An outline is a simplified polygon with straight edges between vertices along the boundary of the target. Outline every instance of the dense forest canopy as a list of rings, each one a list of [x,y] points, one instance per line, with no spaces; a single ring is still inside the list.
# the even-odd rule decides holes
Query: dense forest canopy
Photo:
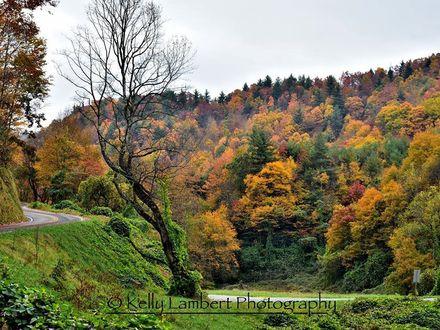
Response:
[[[193,133],[199,141],[187,165],[173,175],[170,192],[173,218],[187,231],[191,259],[203,274],[206,283],[284,279],[303,273],[319,274],[319,285],[351,291],[382,287],[393,292],[409,292],[413,268],[421,268],[429,291],[436,285],[436,271],[439,266],[440,187],[440,54],[405,62],[388,69],[379,68],[362,73],[345,73],[338,79],[332,76],[323,79],[289,75],[286,79],[266,77],[227,94],[223,92],[215,99],[206,91],[166,91],[164,100],[155,104],[160,110],[177,109],[175,117],[154,116],[151,128],[156,135],[164,134],[177,123]],[[76,200],[82,207],[104,206],[120,212],[124,207],[105,174],[108,170],[98,155],[97,136],[80,112],[87,111],[87,107],[81,106],[41,131],[34,143],[38,149],[36,166],[38,187],[37,195],[41,201],[55,203],[68,199]],[[16,172],[22,198],[31,201],[33,194],[25,175],[29,170],[18,161],[20,155],[16,154],[17,163]],[[113,197],[89,200],[91,188]],[[117,129],[109,119],[105,129]]]

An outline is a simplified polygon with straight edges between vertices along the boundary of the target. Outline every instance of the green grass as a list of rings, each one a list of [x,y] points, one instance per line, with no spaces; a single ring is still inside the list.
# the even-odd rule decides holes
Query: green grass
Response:
[[[18,223],[24,221],[25,219],[22,209],[21,209],[17,190],[16,188],[14,179],[10,171],[6,168],[0,167],[0,225],[3,224]]]
[[[56,265],[61,259],[65,266],[62,276],[65,286],[62,290],[58,288],[54,289],[64,298],[68,300],[73,300],[80,304],[79,298],[87,301],[88,305],[98,303],[107,295],[122,292],[127,288],[146,288],[151,291],[161,292],[166,284],[166,270],[145,260],[131,245],[125,238],[120,237],[108,228],[103,221],[95,217],[91,221],[54,226],[19,230],[14,232],[0,234],[0,259],[9,269],[10,276],[16,283],[32,287],[44,286],[51,288],[56,287],[52,276]],[[132,230],[136,238],[136,245],[148,252],[148,246],[157,239],[153,233],[140,233],[140,229],[133,225]],[[151,249],[155,250],[157,246],[153,244]],[[158,254],[160,250],[152,252]]]

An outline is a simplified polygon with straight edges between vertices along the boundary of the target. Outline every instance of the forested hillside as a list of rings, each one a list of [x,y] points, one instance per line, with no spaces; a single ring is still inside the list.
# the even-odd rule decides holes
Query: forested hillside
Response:
[[[379,68],[362,73],[345,73],[338,79],[332,76],[322,79],[291,75],[285,79],[268,77],[213,99],[208,92],[167,92],[166,101],[155,106],[164,111],[171,109],[177,113],[171,120],[158,114],[151,119],[154,135],[166,134],[172,125],[178,125],[197,137],[197,143],[186,166],[174,173],[170,188],[173,218],[187,231],[191,259],[204,276],[205,284],[215,284],[293,279],[297,276],[314,275],[312,285],[349,291],[375,290],[406,293],[410,290],[413,269],[422,269],[422,292],[440,292],[437,270],[440,265],[440,54],[409,61],[388,69]],[[111,175],[101,159],[94,130],[78,109],[87,110],[87,106],[80,106],[62,119],[55,121],[32,141],[38,149],[36,159],[24,158],[18,151],[15,155],[15,173],[23,200],[38,200],[54,204],[71,199],[85,210],[106,206],[115,212],[129,212],[110,181]],[[106,127],[109,131],[118,129],[110,119]]]

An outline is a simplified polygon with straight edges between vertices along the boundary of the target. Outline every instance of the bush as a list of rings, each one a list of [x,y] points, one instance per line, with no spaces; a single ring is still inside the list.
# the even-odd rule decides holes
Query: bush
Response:
[[[240,266],[242,279],[245,281],[258,281],[271,279],[291,277],[291,276],[296,275],[291,270],[305,271],[309,268],[313,267],[312,261],[306,258],[304,249],[300,246],[294,243],[286,247],[279,247],[256,245],[255,246],[243,247],[240,252]]]
[[[420,280],[418,287],[419,294],[424,295],[429,294],[433,289],[435,284],[436,278],[436,274],[434,269],[427,269],[421,273]]]
[[[344,328],[340,325],[340,324],[339,320],[335,317],[330,315],[327,315],[323,316],[315,317],[314,321],[317,325],[319,329],[326,330],[339,330]]]
[[[67,170],[62,170],[55,173],[51,178],[51,182],[50,186],[47,190],[47,194],[52,202],[56,204],[61,201],[66,200],[70,198],[73,198],[74,194],[70,181],[68,177],[70,174],[65,171]]]
[[[5,263],[1,257],[0,255],[0,280],[4,280],[8,278],[10,274],[9,272],[10,272],[9,266]]]
[[[76,211],[80,212],[84,212],[84,210],[74,202],[70,200],[64,200],[54,205],[53,206],[54,209],[59,210],[67,209]]]
[[[55,289],[59,290],[63,289],[66,281],[66,266],[63,260],[61,259],[60,259],[55,266],[51,274],[50,273],[50,278],[54,280],[55,284]]]
[[[121,216],[113,216],[109,222],[108,224],[111,229],[117,234],[122,237],[130,238],[130,227]]]
[[[166,329],[163,322],[159,320],[157,316],[151,315],[140,316],[135,318],[131,317],[126,317],[110,316],[103,314],[99,317],[86,314],[86,318],[80,318],[75,315],[65,306],[60,305],[53,296],[49,294],[43,289],[31,289],[2,281],[0,281],[0,328],[3,329]]]
[[[318,260],[320,265],[320,270],[319,275],[324,285],[327,286],[337,283],[343,276],[345,269],[343,265],[341,254],[338,252],[332,253],[328,253],[328,252],[321,256],[318,256]]]
[[[430,308],[424,308],[418,307],[420,308],[414,308],[410,310],[402,312],[403,315],[396,315],[395,322],[399,324],[413,324],[430,329],[440,329],[440,312],[438,309]]]
[[[42,210],[46,210],[50,209],[50,205],[39,201],[35,201],[29,204],[29,206],[30,208]]]
[[[52,296],[48,294],[43,290],[34,290],[20,287],[14,284],[8,284],[3,281],[0,284],[0,327],[15,329],[35,328],[42,329],[55,329],[91,328],[92,326],[86,321],[75,317],[68,313],[63,312]]]
[[[100,215],[104,216],[111,217],[113,216],[113,212],[110,208],[106,207],[95,207],[91,209],[90,212],[91,213],[95,215]]]
[[[347,307],[350,311],[351,312],[356,314],[360,313],[364,313],[372,309],[374,309],[380,307],[380,302],[376,300],[358,299],[356,299],[356,300],[347,306]]]
[[[389,299],[378,298],[376,299],[357,299],[353,302],[347,303],[335,313],[331,313],[324,316],[314,316],[310,318],[304,318],[298,319],[299,324],[295,324],[294,329],[304,329],[306,325],[310,329],[330,329],[334,330],[345,329],[440,329],[440,304],[437,302],[424,301],[413,298],[387,298]],[[276,325],[283,322],[275,319],[269,323]]]
[[[292,329],[294,325],[296,326],[298,325],[298,321],[296,317],[292,315],[290,315],[286,313],[283,313],[279,314],[270,314],[266,316],[264,320],[264,324],[274,327],[292,327]]]
[[[130,205],[127,205],[122,212],[123,217],[127,218],[134,219],[138,217],[140,217],[139,216],[135,209]]]
[[[391,258],[387,253],[377,250],[370,255],[365,263],[356,265],[353,269],[349,271],[344,275],[342,289],[347,292],[360,291],[378,286],[383,282],[383,280],[387,273]]]
[[[119,195],[109,175],[104,175],[106,176],[92,177],[80,183],[78,190],[78,195],[81,202],[82,207],[90,210],[96,207],[107,207],[114,211],[121,211],[125,208],[125,203]]]

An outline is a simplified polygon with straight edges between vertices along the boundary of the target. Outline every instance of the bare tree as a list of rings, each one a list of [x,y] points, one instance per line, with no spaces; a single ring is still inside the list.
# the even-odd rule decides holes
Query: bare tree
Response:
[[[184,38],[175,38],[168,42],[164,40],[160,8],[156,4],[142,0],[93,0],[87,11],[88,26],[78,28],[70,40],[71,48],[62,52],[69,70],[60,69],[60,74],[76,87],[77,96],[83,100],[89,100],[90,106],[79,108],[83,115],[92,123],[96,130],[103,158],[115,174],[114,182],[121,196],[135,208],[137,212],[159,232],[168,264],[173,274],[172,292],[193,297],[199,289],[197,276],[187,268],[185,259],[186,248],[178,235],[182,234],[167,213],[167,197],[160,193],[159,184],[170,172],[179,168],[186,157],[191,136],[188,132],[187,126],[170,119],[173,113],[163,106],[165,92],[173,89],[182,76],[191,70],[192,51],[189,42]],[[158,201],[161,195],[165,205],[161,209]],[[131,189],[124,189],[124,183],[128,183]]]

